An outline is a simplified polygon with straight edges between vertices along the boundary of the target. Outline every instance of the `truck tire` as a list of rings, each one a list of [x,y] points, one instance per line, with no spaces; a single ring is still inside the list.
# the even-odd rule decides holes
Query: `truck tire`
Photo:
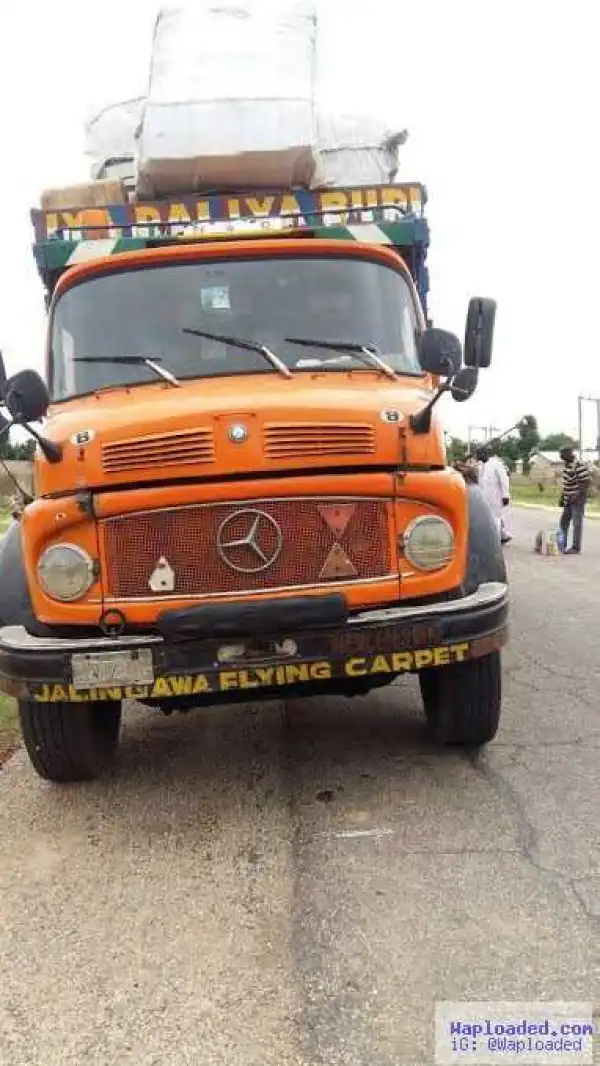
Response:
[[[43,703],[20,701],[18,707],[23,740],[31,762],[38,775],[47,780],[63,783],[96,779],[110,763],[118,745],[122,711],[122,702],[58,703]]]
[[[501,710],[501,653],[495,650],[487,656],[469,661],[456,663],[447,667],[424,670],[418,674],[426,717],[431,734],[436,742],[443,745],[461,745],[465,747],[478,747],[492,740],[498,729]]]

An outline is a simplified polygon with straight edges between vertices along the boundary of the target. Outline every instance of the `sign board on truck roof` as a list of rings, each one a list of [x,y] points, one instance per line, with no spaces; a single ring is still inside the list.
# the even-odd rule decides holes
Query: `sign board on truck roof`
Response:
[[[158,201],[108,205],[104,207],[81,207],[75,204],[68,210],[32,210],[32,219],[37,243],[50,239],[75,240],[114,237],[134,237],[150,238],[190,231],[200,233],[220,228],[252,223],[260,230],[274,230],[292,221],[296,226],[335,225],[344,224],[348,221],[369,221],[362,214],[385,210],[390,212],[387,222],[404,217],[423,218],[427,192],[419,182],[386,186],[345,188],[313,191],[298,189],[280,193],[249,193],[242,195],[187,196]]]

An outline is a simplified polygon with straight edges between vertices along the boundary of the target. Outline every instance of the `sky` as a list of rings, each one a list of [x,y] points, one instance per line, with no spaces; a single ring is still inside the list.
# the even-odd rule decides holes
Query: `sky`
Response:
[[[498,303],[493,363],[481,376],[477,395],[465,405],[443,400],[447,430],[466,437],[469,426],[507,428],[525,414],[536,414],[542,431],[577,431],[577,395],[600,395],[599,347],[588,312],[598,305],[600,216],[595,198],[600,188],[597,111],[600,94],[596,15],[590,0],[571,0],[570,4],[527,0],[423,0],[409,5],[401,0],[319,0],[319,97],[321,105],[345,113],[372,114],[411,134],[402,151],[399,179],[423,181],[429,192],[431,311],[436,325],[463,335],[467,301],[473,295],[494,297]],[[29,212],[44,188],[87,180],[83,124],[96,107],[145,93],[152,30],[158,4],[150,0],[103,0],[102,6],[62,0],[44,6],[21,0],[18,5],[4,5],[0,20],[0,186],[2,254],[0,258],[0,344],[9,373],[28,365],[42,371],[45,324],[42,287],[32,259]],[[584,445],[595,439],[595,410],[589,404],[584,425]]]

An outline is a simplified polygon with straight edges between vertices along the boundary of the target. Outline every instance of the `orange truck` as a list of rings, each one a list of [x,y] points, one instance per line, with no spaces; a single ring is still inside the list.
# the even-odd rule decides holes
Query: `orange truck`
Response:
[[[33,210],[34,252],[47,295],[48,325],[45,379],[31,369],[0,377],[3,433],[16,423],[36,437],[35,494],[0,546],[0,688],[17,699],[23,738],[33,766],[42,777],[61,782],[94,778],[104,770],[117,748],[124,700],[135,700],[166,713],[214,704],[288,697],[364,694],[407,673],[418,674],[427,722],[437,743],[480,746],[496,735],[501,709],[501,649],[507,638],[508,594],[503,554],[489,510],[479,489],[448,466],[437,402],[446,392],[459,402],[468,398],[492,355],[495,303],[479,297],[469,301],[464,341],[430,324],[427,317],[427,230],[425,188],[411,184],[376,188],[189,198],[149,203],[121,202],[101,209]]]

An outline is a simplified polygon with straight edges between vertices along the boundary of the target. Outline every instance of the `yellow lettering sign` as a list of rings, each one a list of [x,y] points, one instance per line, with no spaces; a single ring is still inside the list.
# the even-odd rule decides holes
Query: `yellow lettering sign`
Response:
[[[147,205],[134,205],[134,216],[137,224],[146,224],[151,223],[156,224],[160,224],[161,220],[159,208]]]
[[[172,695],[179,696],[191,695],[193,687],[193,678],[190,676],[184,676],[180,677],[172,677],[169,679],[171,688]]]
[[[45,219],[46,231],[49,238],[53,233],[59,228],[58,215],[56,212],[51,212],[46,214]]]
[[[167,698],[172,695],[172,693],[168,678],[157,678],[152,690],[152,698]]]
[[[265,217],[270,216],[275,201],[275,197],[271,195],[266,197],[262,200],[252,197],[246,198],[246,203],[251,213],[254,217]]]
[[[321,680],[330,678],[332,675],[332,664],[326,661],[314,663],[310,665],[310,677],[314,680]]]
[[[406,190],[401,188],[395,188],[391,187],[383,190],[381,196],[382,204],[386,206],[396,206],[406,210],[409,203],[409,197]]]
[[[280,214],[284,216],[296,214],[301,214],[301,210],[296,197],[292,194],[286,194],[282,196]]]
[[[204,675],[197,675],[194,680],[192,692],[193,695],[206,693],[211,691],[211,686],[208,678]]]
[[[298,682],[304,682],[310,680],[309,666],[305,663],[296,664],[286,665],[285,672],[287,682],[291,684]]]
[[[189,224],[191,221],[190,216],[184,204],[180,203],[172,203],[169,208],[169,215],[168,219],[169,223],[177,224],[178,223],[184,223]]]
[[[382,654],[366,657],[355,656],[336,664],[326,660],[303,662],[220,671],[215,680],[217,690],[221,692],[277,687],[330,679],[336,674],[350,678],[383,673],[392,675],[435,667],[440,667],[467,660],[471,644],[464,642],[459,644]],[[205,674],[158,676],[152,685],[97,688],[81,691],[70,684],[42,684],[35,691],[32,698],[41,703],[69,702],[74,703],[128,700],[164,699],[202,695],[212,692],[214,687],[209,676]]]
[[[450,649],[447,647],[440,647],[435,649],[434,650],[434,662],[435,666],[440,666],[449,664],[450,658]]]
[[[323,192],[320,197],[321,203],[321,209],[323,213],[333,210],[342,210],[348,208],[348,199],[346,193],[341,191],[333,191],[329,192]]]
[[[140,685],[138,686],[129,686],[125,688],[125,693],[124,698],[130,700],[142,700],[148,697],[149,691],[149,686],[144,686]]]
[[[392,654],[392,668],[394,672],[405,672],[413,670],[413,656],[411,652],[401,652]]]
[[[78,212],[73,212],[63,211],[62,216],[65,226],[70,229],[77,230],[84,228],[86,220],[86,212],[82,210]]]
[[[366,674],[366,659],[357,657],[347,660],[344,665],[345,673],[349,676],[360,676]]]
[[[434,660],[434,652],[430,649],[422,649],[414,652],[414,656],[415,666],[417,670],[431,665]]]
[[[373,673],[380,673],[384,672],[387,673],[391,672],[391,667],[386,657],[382,655],[377,655],[374,660],[370,672]]]

